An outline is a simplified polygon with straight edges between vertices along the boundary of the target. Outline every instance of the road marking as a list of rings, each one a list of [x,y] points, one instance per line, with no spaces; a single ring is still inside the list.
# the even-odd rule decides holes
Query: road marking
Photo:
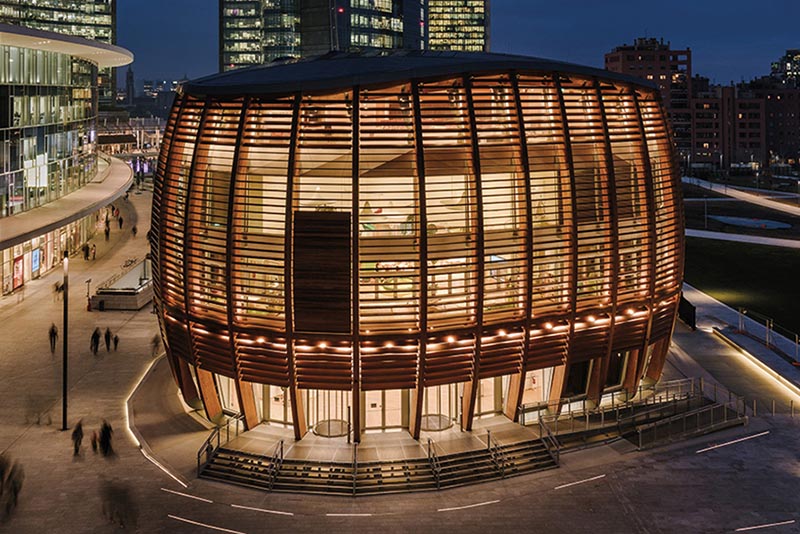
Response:
[[[793,524],[797,521],[793,520],[788,520],[788,521],[759,525],[748,527],[744,527],[736,529],[735,532],[747,531],[778,526]]]
[[[594,477],[574,482],[561,485],[554,488],[556,490],[588,482],[600,479],[605,477],[607,475],[603,474]]]
[[[210,529],[228,533],[233,534],[245,534],[243,532],[210,525],[203,523],[176,516],[169,514],[168,517],[176,520],[198,526],[204,527]]]
[[[294,513],[281,511],[271,510],[253,507],[239,505],[235,504],[230,505],[235,508],[261,512],[266,513],[279,515],[294,516]]]
[[[712,450],[741,442],[759,437],[766,435],[770,433],[770,431],[766,431],[758,434],[753,435],[742,438],[737,439],[732,441],[720,444],[709,447],[696,451],[697,454],[703,453]]]
[[[214,501],[203,498],[184,493],[172,490],[165,488],[162,487],[161,490],[167,492],[177,495],[209,503],[214,503],[212,502]]]
[[[374,514],[368,513],[326,513],[325,515],[329,517],[370,517]]]
[[[462,506],[458,507],[454,507],[438,509],[437,511],[440,512],[453,511],[466,509],[484,506],[492,504],[499,503],[501,500],[494,500],[485,502]]]

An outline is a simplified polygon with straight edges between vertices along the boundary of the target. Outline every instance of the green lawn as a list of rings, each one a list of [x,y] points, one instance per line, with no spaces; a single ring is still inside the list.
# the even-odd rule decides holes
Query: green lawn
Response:
[[[794,332],[800,333],[800,250],[694,238],[686,238],[685,281],[733,308],[743,307],[773,318],[775,323]]]

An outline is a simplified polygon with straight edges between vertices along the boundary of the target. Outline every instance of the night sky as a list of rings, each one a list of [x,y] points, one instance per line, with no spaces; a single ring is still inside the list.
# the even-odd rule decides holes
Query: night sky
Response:
[[[693,52],[693,72],[709,77],[718,83],[745,80],[768,73],[770,63],[782,56],[786,48],[800,48],[800,0],[676,0],[672,1],[626,0],[491,0],[491,51],[544,57],[587,65],[602,67],[604,53],[621,44],[630,44],[639,36],[662,37],[676,48],[690,47]],[[218,0],[118,0],[118,44],[131,50],[137,58],[133,67],[138,84],[142,78],[173,79],[186,75],[192,78],[214,73],[217,69]]]

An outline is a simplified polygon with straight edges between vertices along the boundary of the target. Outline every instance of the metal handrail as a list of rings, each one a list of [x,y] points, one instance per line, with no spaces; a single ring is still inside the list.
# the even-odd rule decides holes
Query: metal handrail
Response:
[[[487,448],[490,454],[491,459],[497,470],[501,474],[501,478],[505,478],[505,474],[507,459],[505,455],[500,448],[499,442],[495,438],[491,436],[491,430],[487,430]]]
[[[540,438],[552,459],[558,466],[560,461],[560,444],[544,420],[539,418]]]
[[[429,437],[427,443],[428,460],[435,479],[437,490],[440,489],[440,483],[441,467],[438,456],[435,450],[435,442]]]
[[[276,445],[273,455],[269,459],[270,470],[269,491],[272,491],[275,481],[280,470],[284,459],[284,441],[282,438]]]
[[[224,426],[218,426],[213,429],[208,437],[202,444],[197,453],[197,475],[200,476],[201,468],[211,461],[216,451],[223,445],[230,441],[230,430],[231,422],[235,422],[235,430],[234,437],[239,436],[239,423],[243,417],[242,413],[237,415],[227,420]],[[225,431],[225,439],[224,442],[221,438],[223,427]],[[201,463],[201,458],[205,453],[205,461]]]
[[[693,410],[639,426],[636,430],[638,437],[638,448],[641,450],[643,446],[642,436],[644,432],[652,429],[654,433],[652,443],[658,442],[659,438],[657,434],[660,427],[666,427],[667,431],[666,435],[661,437],[661,439],[670,438],[674,435],[684,435],[689,431],[695,432],[705,428],[713,428],[722,423],[727,423],[728,419],[728,410],[732,408],[735,412],[735,420],[747,419],[744,411],[739,411],[739,406],[740,400],[744,408],[744,401],[742,397],[738,397],[732,402],[728,402],[716,403]],[[677,421],[683,421],[682,431],[678,432],[672,432],[672,424]],[[710,413],[710,420],[708,424],[700,425],[700,416],[706,413]],[[721,408],[723,410],[722,419],[718,421],[714,422],[714,411]],[[695,417],[695,427],[687,429],[687,422],[691,417]]]
[[[358,442],[354,442],[353,450],[352,473],[352,491],[354,496],[356,495],[357,487],[357,467],[358,463],[357,460]]]

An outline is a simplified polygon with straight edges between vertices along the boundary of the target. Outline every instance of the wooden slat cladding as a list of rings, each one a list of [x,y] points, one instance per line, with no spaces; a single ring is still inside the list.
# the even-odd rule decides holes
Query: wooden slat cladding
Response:
[[[416,406],[429,386],[470,381],[592,360],[603,366],[610,353],[630,350],[642,355],[650,351],[661,366],[675,317],[683,266],[682,208],[669,131],[656,89],[569,73],[493,71],[426,80],[400,80],[373,86],[345,87],[327,92],[216,98],[181,93],[169,117],[156,174],[150,244],[157,266],[154,275],[159,316],[170,355],[210,371],[255,383],[295,388],[351,390],[414,389]]]
[[[351,333],[351,309],[350,305],[351,275],[350,263],[351,221],[349,213],[296,211],[294,215],[293,271],[294,275],[294,316],[295,332]]]

